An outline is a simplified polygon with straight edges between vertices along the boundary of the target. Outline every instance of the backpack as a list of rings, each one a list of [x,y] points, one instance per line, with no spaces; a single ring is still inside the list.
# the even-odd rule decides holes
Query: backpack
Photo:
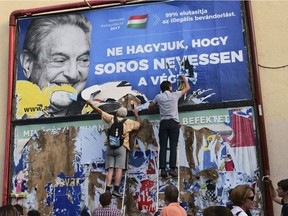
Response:
[[[115,113],[114,117],[114,121],[110,128],[108,130],[108,143],[111,148],[117,148],[123,145],[124,137],[123,131],[123,126],[124,122],[128,119],[124,119],[120,121],[119,121]]]

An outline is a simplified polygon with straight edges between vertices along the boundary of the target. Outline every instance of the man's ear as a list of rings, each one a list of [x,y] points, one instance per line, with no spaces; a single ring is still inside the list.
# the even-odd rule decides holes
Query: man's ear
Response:
[[[26,78],[29,79],[33,68],[33,60],[31,56],[29,55],[27,51],[23,51],[20,56],[20,60],[23,70],[23,72]]]

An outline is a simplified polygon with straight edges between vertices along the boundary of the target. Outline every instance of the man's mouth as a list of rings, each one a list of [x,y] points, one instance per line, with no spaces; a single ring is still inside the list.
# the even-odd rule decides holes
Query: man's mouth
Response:
[[[56,85],[63,87],[61,86],[70,86],[74,88],[78,83],[79,82],[75,82],[71,83],[72,82],[69,83],[57,82],[52,83]]]

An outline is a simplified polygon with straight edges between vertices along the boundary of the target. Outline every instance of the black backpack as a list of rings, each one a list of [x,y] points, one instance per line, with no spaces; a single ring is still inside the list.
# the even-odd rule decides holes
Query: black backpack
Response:
[[[119,121],[115,113],[114,117],[114,121],[110,128],[108,130],[108,143],[111,148],[117,148],[123,145],[124,137],[123,131],[123,126],[124,122],[128,119],[124,119],[120,121]]]

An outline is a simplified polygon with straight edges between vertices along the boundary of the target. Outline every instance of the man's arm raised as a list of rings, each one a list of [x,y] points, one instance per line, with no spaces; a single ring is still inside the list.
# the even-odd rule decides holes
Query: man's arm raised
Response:
[[[140,126],[141,124],[141,120],[138,114],[139,111],[137,109],[133,109],[133,111],[136,121],[139,122]]]
[[[180,74],[180,76],[184,83],[184,87],[181,91],[182,96],[183,95],[187,93],[190,89],[190,86],[187,79],[184,74]]]
[[[90,105],[93,109],[94,110],[99,114],[102,115],[102,110],[94,105],[92,103],[90,99],[89,99],[86,101],[88,105]]]
[[[271,197],[276,203],[281,204],[282,204],[281,202],[282,198],[278,196],[276,191],[274,187],[271,179],[270,176],[266,176],[266,178],[267,179],[263,180],[269,184],[269,188]]]

